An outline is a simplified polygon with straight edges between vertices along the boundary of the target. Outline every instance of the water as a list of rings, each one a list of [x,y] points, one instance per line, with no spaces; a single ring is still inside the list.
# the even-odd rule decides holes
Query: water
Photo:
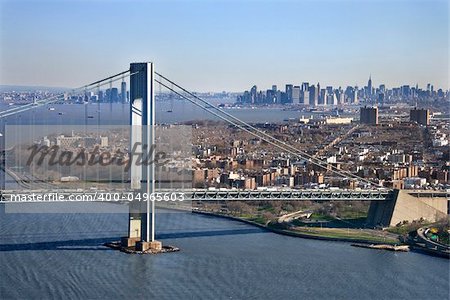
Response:
[[[397,253],[350,247],[348,243],[309,240],[279,235],[242,223],[225,219],[186,213],[161,211],[157,216],[157,238],[164,243],[181,247],[181,252],[156,255],[129,255],[100,246],[103,242],[116,240],[127,233],[127,217],[126,213],[108,214],[10,214],[0,213],[0,265],[1,269],[0,294],[2,299],[21,298],[83,298],[96,299],[117,298],[125,296],[130,299],[269,299],[352,299],[447,299],[449,294],[449,261],[412,252],[406,253]],[[116,205],[117,210],[125,212],[127,207]]]
[[[102,103],[99,110],[98,104],[55,104],[42,106],[7,118],[7,124],[34,124],[38,125],[81,124],[96,125],[100,119],[100,124],[119,124],[128,125],[130,116],[129,113],[129,104],[108,104]],[[170,102],[157,101],[156,104],[156,123],[168,123],[183,122],[197,120],[219,120],[217,117],[191,104],[180,101],[175,101],[172,107]],[[303,116],[307,117],[315,114],[309,112],[291,111],[286,111],[279,107],[269,108],[254,107],[256,108],[229,108],[224,110],[242,120],[248,122],[256,123],[273,122],[282,122],[287,119],[293,118],[297,119]],[[0,111],[12,108],[11,107],[0,104]],[[217,101],[210,101],[212,105],[220,102]],[[48,110],[53,107],[55,110]],[[98,112],[98,111],[100,111],[100,118]]]

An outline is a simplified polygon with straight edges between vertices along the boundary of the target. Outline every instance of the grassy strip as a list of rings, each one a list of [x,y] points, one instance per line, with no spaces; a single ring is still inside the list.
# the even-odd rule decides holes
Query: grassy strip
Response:
[[[397,244],[400,242],[396,239],[388,238],[370,234],[370,233],[358,230],[358,231],[353,230],[337,229],[331,229],[329,228],[325,229],[313,228],[315,229],[300,227],[298,227],[293,230],[285,230],[287,231],[296,233],[300,233],[304,235],[309,235],[317,237],[322,237],[335,239],[356,240],[360,241],[363,240],[368,242],[379,243],[393,244]]]
[[[372,235],[367,232],[361,232],[360,230],[350,229],[351,234],[348,234],[348,229],[328,228],[323,229],[308,227],[298,227],[294,230],[289,230],[278,228],[272,225],[266,225],[266,220],[262,217],[256,217],[254,216],[250,217],[246,216],[246,217],[231,215],[209,212],[195,211],[198,213],[217,216],[232,219],[261,227],[273,232],[296,237],[326,240],[351,242],[364,243],[368,243],[399,244],[399,240],[390,238],[386,238]]]

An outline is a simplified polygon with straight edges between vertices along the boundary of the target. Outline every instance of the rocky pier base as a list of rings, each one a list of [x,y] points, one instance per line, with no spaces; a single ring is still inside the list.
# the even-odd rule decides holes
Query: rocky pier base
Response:
[[[149,242],[136,241],[133,243],[125,243],[122,241],[115,241],[113,242],[109,242],[104,244],[104,246],[129,254],[152,254],[167,253],[180,251],[180,249],[176,247],[168,245],[164,247],[161,242],[157,241]]]

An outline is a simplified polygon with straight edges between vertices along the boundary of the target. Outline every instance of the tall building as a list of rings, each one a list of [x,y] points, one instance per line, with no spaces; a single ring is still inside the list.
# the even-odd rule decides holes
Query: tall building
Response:
[[[319,90],[318,104],[321,105],[325,105],[327,104],[326,100],[327,98],[327,94],[326,89],[323,89]]]
[[[250,93],[251,101],[252,104],[256,103],[257,97],[257,87],[255,84],[251,89]]]
[[[428,109],[419,109],[415,108],[412,110],[410,110],[410,121],[413,122],[417,122],[418,124],[425,125],[429,125],[430,121],[430,113]]]
[[[369,77],[367,89],[368,96],[370,97],[372,96],[372,92],[373,86],[372,88],[372,83],[371,74]]]
[[[379,91],[378,96],[377,102],[379,106],[384,106],[385,94],[381,92],[380,93]]]
[[[118,102],[119,100],[119,95],[118,90],[117,88],[113,88],[111,89],[107,89],[105,95],[106,93],[105,98],[106,98],[105,101],[108,102]]]
[[[309,83],[307,82],[303,82],[301,88],[302,91],[309,91]]]
[[[122,103],[126,103],[127,102],[127,98],[126,83],[124,80],[121,84],[121,101]]]
[[[401,91],[402,97],[407,98],[410,96],[411,90],[409,85],[404,85],[401,87]]]
[[[101,91],[98,91],[98,100],[99,102],[103,102],[104,100],[104,95],[103,91],[99,90]]]
[[[318,92],[316,87],[314,86],[316,85],[313,85],[309,87],[309,105],[314,107],[318,105]]]
[[[376,107],[366,107],[366,106],[360,108],[360,122],[361,124],[376,125],[378,124],[378,108]]]
[[[337,99],[336,94],[332,93],[331,94],[327,94],[326,97],[326,105],[331,105],[333,106],[337,105]]]
[[[300,86],[294,86],[293,89],[293,94],[292,96],[294,105],[295,104],[299,104],[300,102]]]
[[[321,94],[321,90],[320,83],[317,83],[317,90],[316,90],[318,95],[317,97],[318,99],[317,104],[320,104],[321,100],[320,102]]]
[[[293,85],[291,84],[286,84],[286,103],[293,103]]]
[[[302,89],[300,96],[300,104],[309,105],[310,99],[309,88],[308,90],[304,90],[304,92]]]
[[[272,89],[268,89],[266,92],[265,103],[271,104],[276,103],[276,91],[275,91]]]
[[[336,100],[335,105],[340,105],[345,103],[344,96],[344,92],[341,88],[334,90],[334,96]]]

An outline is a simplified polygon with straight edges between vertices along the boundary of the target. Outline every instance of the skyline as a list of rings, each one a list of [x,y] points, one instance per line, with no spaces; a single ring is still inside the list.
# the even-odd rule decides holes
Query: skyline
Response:
[[[248,85],[267,86],[307,82],[336,86],[364,86],[371,73],[374,86],[381,84],[391,87],[407,84],[423,87],[428,83],[445,90],[449,89],[448,62],[448,1],[365,1],[360,3],[355,1],[250,1],[190,1],[114,2],[96,1],[1,1],[0,5],[1,42],[4,46],[0,48],[0,85],[26,85],[76,87],[124,69],[133,61],[154,61],[158,70],[193,90],[219,92],[223,90],[237,92],[248,89]],[[147,13],[155,18],[146,18]]]

